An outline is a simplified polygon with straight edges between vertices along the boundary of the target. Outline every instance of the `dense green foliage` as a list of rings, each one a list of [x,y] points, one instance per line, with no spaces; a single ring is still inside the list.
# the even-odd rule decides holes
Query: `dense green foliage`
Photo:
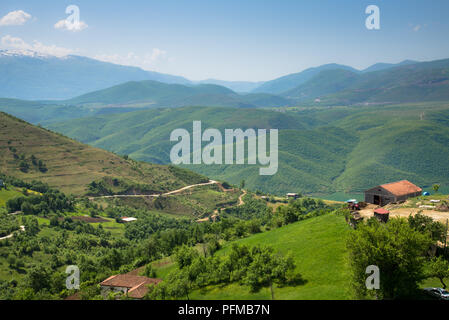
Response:
[[[296,264],[291,256],[284,257],[281,253],[275,253],[272,247],[265,247],[257,246],[251,247],[245,246],[241,246],[234,244],[228,254],[224,256],[201,256],[196,250],[183,246],[178,248],[175,254],[175,259],[179,269],[171,272],[165,281],[152,288],[148,294],[148,298],[153,299],[181,299],[185,297],[189,300],[189,294],[192,290],[212,285],[224,285],[236,282],[249,287],[252,292],[258,292],[263,287],[270,286],[272,298],[274,298],[273,285],[275,283],[281,286],[291,284],[301,281],[301,277],[299,273],[295,272]]]
[[[9,215],[5,209],[1,208],[0,209],[0,237],[4,237],[9,235],[14,231],[18,230],[19,228],[19,224],[17,218],[13,215]]]
[[[136,112],[119,115],[81,119],[52,126],[51,128],[87,143],[149,162],[170,163],[169,152],[173,144],[169,140],[170,132],[178,127],[191,131],[192,121],[202,119],[203,130],[210,127],[222,130],[226,128],[279,128],[279,170],[274,176],[259,176],[259,165],[184,165],[185,168],[199,172],[212,178],[225,180],[237,185],[244,179],[248,188],[278,194],[302,191],[314,194],[341,192],[359,192],[379,184],[406,179],[423,187],[436,183],[449,184],[447,170],[449,155],[446,146],[449,139],[448,123],[449,111],[447,103],[408,104],[407,105],[290,109],[285,113],[264,110],[211,108],[182,108],[174,110],[156,110]]]
[[[431,246],[436,244],[437,239],[441,239],[441,234],[445,235],[445,230],[434,226],[437,222],[420,217],[407,219],[399,218],[390,219],[386,224],[380,222],[375,218],[371,218],[367,223],[358,225],[357,229],[350,234],[347,243],[350,255],[350,262],[352,274],[352,285],[358,298],[374,297],[380,299],[412,298],[418,295],[419,284],[426,278],[435,276],[439,278],[447,276],[441,272],[441,266],[434,262],[430,263],[430,272],[426,272],[426,267],[430,259],[429,254]],[[375,266],[379,268],[380,289],[368,290],[365,281],[367,277],[366,270],[368,266]],[[436,229],[440,230],[437,232],[429,231]]]

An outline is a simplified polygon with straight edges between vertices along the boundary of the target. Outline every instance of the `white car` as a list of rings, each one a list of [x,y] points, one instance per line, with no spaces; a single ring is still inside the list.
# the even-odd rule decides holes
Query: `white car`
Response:
[[[424,290],[430,295],[437,298],[441,300],[449,300],[449,292],[446,290],[442,288],[425,288]]]

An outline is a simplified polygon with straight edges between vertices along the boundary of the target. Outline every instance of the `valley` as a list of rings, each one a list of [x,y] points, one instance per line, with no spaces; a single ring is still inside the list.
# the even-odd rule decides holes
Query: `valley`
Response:
[[[449,178],[444,168],[448,163],[445,145],[449,134],[446,123],[449,107],[447,103],[432,102],[428,103],[324,108],[290,108],[273,110],[195,107],[172,109],[150,110],[75,120],[48,126],[54,130],[86,143],[140,160],[163,164],[170,163],[170,150],[173,144],[169,140],[170,132],[177,128],[188,128],[195,119],[202,119],[203,128],[216,128],[220,130],[227,128],[279,128],[279,172],[273,176],[258,176],[256,167],[249,165],[183,165],[183,167],[217,179],[222,179],[237,185],[244,178],[249,188],[280,195],[294,191],[300,191],[308,194],[351,193],[361,192],[370,186],[397,179],[406,178],[426,187],[437,183],[446,184]],[[413,139],[413,145],[405,143]]]
[[[377,63],[363,70],[340,64],[326,64],[267,81],[190,80],[186,78],[69,55],[62,58],[28,52],[0,51],[0,73],[12,73],[12,79],[0,81],[0,276],[0,300],[121,300],[136,299],[159,300],[331,300],[421,298],[423,285],[437,286],[449,277],[444,256],[447,240],[449,165],[449,59],[425,62]],[[380,205],[364,203],[364,190],[406,178],[422,188],[407,199],[382,206],[389,214],[381,220],[375,211]],[[406,285],[385,287],[373,294],[364,288],[365,265],[380,264]],[[78,289],[66,285],[66,266],[77,266],[81,271]],[[254,133],[255,141],[245,141],[243,131]],[[273,164],[271,174],[264,175],[260,169]],[[257,143],[263,140],[270,141],[265,150]],[[183,152],[174,162],[173,150]],[[220,148],[211,148],[212,138]],[[65,70],[74,73],[64,78]]]

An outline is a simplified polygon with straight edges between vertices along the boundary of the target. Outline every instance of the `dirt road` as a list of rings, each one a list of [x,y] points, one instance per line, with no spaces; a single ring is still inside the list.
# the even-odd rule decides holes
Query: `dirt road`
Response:
[[[12,238],[14,235],[14,233],[11,234],[7,236],[3,237],[0,238],[0,241],[3,240],[10,238]],[[25,228],[24,226],[20,226],[20,229],[19,230],[23,232],[24,230],[25,232]]]
[[[141,195],[115,195],[105,196],[93,197],[89,197],[89,200],[99,199],[116,198],[125,198],[138,197],[142,198],[149,197],[157,197],[170,195],[182,192],[188,189],[200,186],[212,185],[213,184],[218,184],[218,182],[213,180],[208,181],[210,182],[197,184],[187,186],[176,190],[161,194]]]

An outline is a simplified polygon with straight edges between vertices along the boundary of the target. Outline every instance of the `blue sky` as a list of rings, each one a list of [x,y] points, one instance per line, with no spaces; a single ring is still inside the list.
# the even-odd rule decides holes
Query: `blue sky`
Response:
[[[5,48],[26,48],[62,55],[68,53],[92,57],[121,64],[134,65],[150,70],[184,76],[193,80],[208,79],[264,81],[311,67],[333,62],[363,68],[378,62],[399,62],[405,59],[426,60],[449,58],[449,0],[422,1],[412,0],[321,0],[307,1],[231,0],[139,1],[135,0],[119,1],[88,0],[84,1],[38,1],[2,0],[0,4],[0,19],[12,12],[24,11],[0,20],[0,47]],[[76,31],[66,30],[62,27],[56,28],[54,24],[68,17],[64,10],[71,4],[79,6],[83,29]],[[380,30],[368,30],[365,26],[365,8],[372,3],[380,8]]]

